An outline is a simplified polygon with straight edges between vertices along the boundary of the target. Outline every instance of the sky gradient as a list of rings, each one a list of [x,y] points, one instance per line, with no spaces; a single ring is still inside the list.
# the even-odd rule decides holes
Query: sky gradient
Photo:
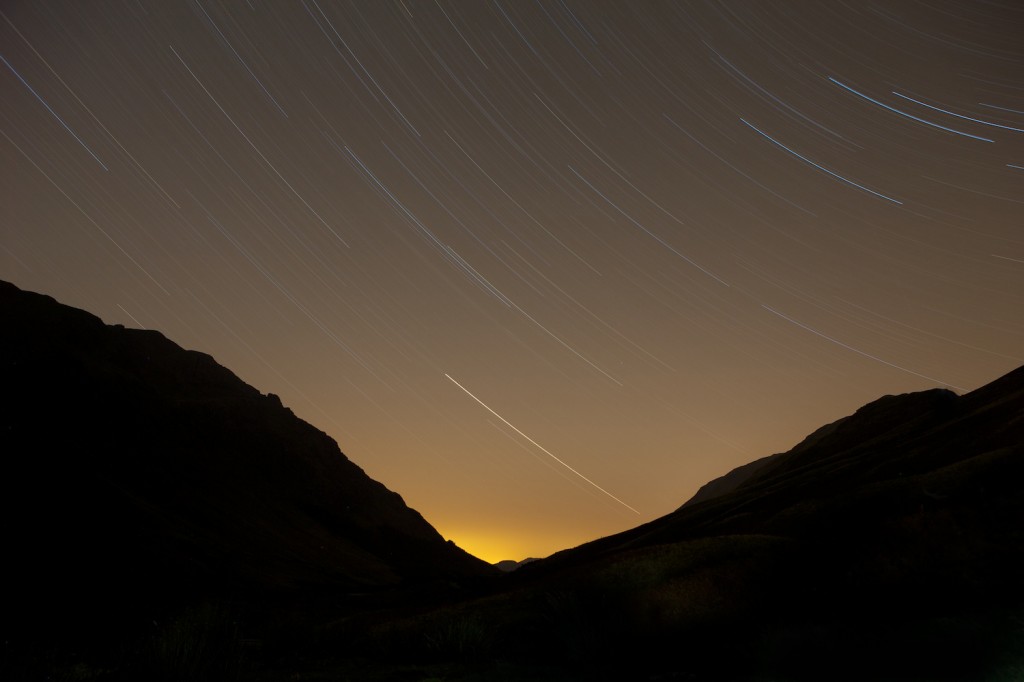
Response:
[[[202,350],[336,439],[347,456],[402,497],[448,538],[488,561],[543,555],[637,525],[676,509],[708,480],[755,458],[788,449],[811,431],[880,396],[940,386],[971,390],[1024,363],[1024,8],[1017,2],[752,2],[444,1],[32,2],[3,3],[0,80],[0,277],[126,326],[156,329],[186,348]]]

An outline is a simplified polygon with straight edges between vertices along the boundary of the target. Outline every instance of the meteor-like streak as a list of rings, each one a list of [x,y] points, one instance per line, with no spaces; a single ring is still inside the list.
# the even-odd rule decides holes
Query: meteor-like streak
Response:
[[[641,514],[637,510],[624,502],[576,470],[524,433],[501,416],[453,378],[445,372],[445,377],[448,379],[479,404],[525,439],[581,479],[605,495],[636,514]]]

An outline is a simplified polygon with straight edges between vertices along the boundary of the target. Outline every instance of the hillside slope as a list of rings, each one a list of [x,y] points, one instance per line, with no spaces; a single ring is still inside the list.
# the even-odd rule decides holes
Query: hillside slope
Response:
[[[493,573],[492,567],[446,542],[416,511],[346,458],[330,437],[295,416],[276,396],[261,394],[203,353],[184,350],[158,333],[105,325],[95,316],[0,282],[0,355],[4,392],[0,421],[0,445],[4,469],[0,502],[5,528],[4,632],[78,621],[101,631],[103,623],[153,619],[192,600],[256,595],[330,594],[343,601],[347,595],[430,581],[449,583]]]
[[[568,550],[524,567],[509,576],[521,590],[511,603],[520,604],[543,595],[558,595],[561,624],[546,631],[546,637],[562,640],[561,660],[592,660],[597,667],[620,674],[635,668],[653,675],[721,679],[1018,679],[1024,672],[1024,476],[1024,367],[963,396],[941,389],[882,398],[816,431],[789,451],[764,458],[723,477],[674,512],[639,527]],[[505,628],[520,633],[552,616],[534,613]],[[523,644],[525,650],[539,651],[536,640]]]
[[[1002,498],[989,495],[1009,485],[1005,493],[1012,499],[1017,480],[1003,480],[994,472],[1024,467],[1024,366],[991,383],[961,397],[944,388],[880,398],[844,418],[820,428],[789,451],[756,460],[704,486],[695,497],[674,512],[639,527],[555,555],[549,563],[572,562],[614,551],[690,538],[737,533],[802,534],[825,522],[818,517],[835,513],[851,514],[851,522],[866,524],[889,510],[876,497],[899,499],[902,507],[930,509],[969,500],[988,506]]]

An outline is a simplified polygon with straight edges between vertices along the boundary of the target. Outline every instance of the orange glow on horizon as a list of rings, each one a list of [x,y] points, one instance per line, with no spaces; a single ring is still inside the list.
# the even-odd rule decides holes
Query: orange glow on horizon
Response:
[[[123,326],[154,329],[184,348],[200,351],[338,442],[344,455],[422,515],[441,534],[487,562],[540,557],[639,526],[676,510],[707,482],[755,459],[787,450],[821,427],[884,395],[948,386],[979,387],[1024,363],[1021,224],[1020,3],[901,3],[899,14],[863,12],[857,3],[738,3],[725,12],[714,3],[604,2],[575,3],[417,4],[414,17],[396,2],[327,3],[312,16],[280,1],[247,8],[238,3],[147,2],[146,12],[103,12],[86,3],[6,2],[0,26],[5,126],[1,171],[0,278]],[[973,42],[934,39],[967,27]],[[779,52],[778,45],[801,46],[800,59]]]
[[[543,558],[562,550],[579,545],[580,541],[575,538],[550,536],[538,536],[530,533],[530,529],[524,528],[521,534],[505,534],[489,533],[479,529],[462,531],[455,529],[440,531],[445,538],[450,540],[467,552],[491,564],[506,560],[520,561],[527,558]]]

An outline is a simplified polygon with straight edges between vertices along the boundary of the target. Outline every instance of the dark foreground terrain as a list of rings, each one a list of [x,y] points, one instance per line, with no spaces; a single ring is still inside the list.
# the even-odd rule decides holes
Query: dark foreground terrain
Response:
[[[157,333],[106,326],[89,314],[0,283],[0,354],[4,391],[0,422],[5,540],[0,678],[71,680],[442,680],[739,679],[1024,680],[1024,367],[962,397],[942,389],[882,398],[813,433],[790,451],[758,460],[710,483],[677,511],[640,527],[501,573],[450,545],[398,497],[347,460],[332,440],[204,355],[180,348]]]

